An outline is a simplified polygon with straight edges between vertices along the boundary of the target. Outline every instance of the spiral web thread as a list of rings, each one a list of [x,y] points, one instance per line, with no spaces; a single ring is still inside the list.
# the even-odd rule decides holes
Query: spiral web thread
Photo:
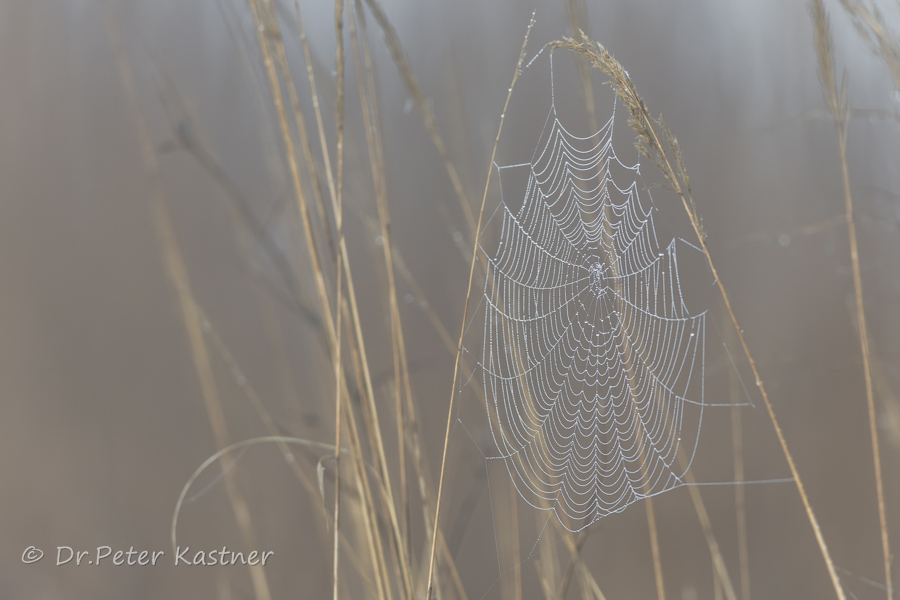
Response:
[[[661,248],[655,228],[649,191],[639,190],[640,164],[626,165],[618,158],[612,145],[615,111],[599,132],[579,138],[562,127],[553,104],[531,163],[498,167],[502,199],[492,221],[499,218],[500,238],[493,252],[480,248],[488,262],[484,293],[484,339],[480,365],[491,432],[499,455],[487,458],[503,461],[521,497],[535,508],[553,510],[567,529],[577,531],[640,500],[678,487],[694,456],[705,404],[703,396],[706,312],[691,314],[683,301],[674,239]],[[521,208],[514,212],[503,198],[503,173],[507,169],[528,169],[528,180]],[[682,444],[689,460],[680,468],[677,459]]]

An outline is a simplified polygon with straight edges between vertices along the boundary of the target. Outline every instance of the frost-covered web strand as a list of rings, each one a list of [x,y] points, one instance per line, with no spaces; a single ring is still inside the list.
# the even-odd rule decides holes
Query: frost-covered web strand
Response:
[[[552,508],[566,527],[576,531],[635,502],[681,485],[684,470],[675,464],[681,444],[692,457],[702,421],[706,313],[690,314],[683,300],[678,272],[675,240],[661,247],[654,227],[652,203],[645,207],[637,184],[640,166],[621,163],[612,145],[614,114],[596,134],[580,138],[565,130],[552,108],[531,163],[496,168],[501,177],[500,234],[494,251],[481,248],[489,264],[484,291],[484,334],[481,367],[493,440],[522,498],[537,508]],[[528,180],[521,207],[515,212],[502,197],[502,175],[506,169],[527,169]]]

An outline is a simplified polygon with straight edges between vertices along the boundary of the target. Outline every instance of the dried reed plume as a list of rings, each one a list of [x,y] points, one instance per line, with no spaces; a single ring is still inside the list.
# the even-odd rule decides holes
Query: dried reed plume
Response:
[[[860,0],[839,0],[849,14],[852,22],[860,35],[868,44],[874,52],[882,58],[890,72],[897,90],[900,90],[900,40],[888,31],[884,17],[879,8],[874,2],[867,3]]]
[[[580,32],[579,39],[568,38],[549,44],[550,49],[564,48],[586,57],[592,65],[608,77],[608,83],[625,105],[629,113],[629,124],[637,135],[635,145],[641,155],[652,162],[662,174],[668,188],[679,196],[682,202],[720,292],[754,376],[800,496],[822,554],[837,596],[841,600],[846,598],[821,530],[812,508],[754,359],[750,351],[721,279],[717,272],[707,245],[702,223],[693,200],[683,154],[676,138],[661,117],[653,118],[626,70],[601,44],[592,42],[584,32]]]

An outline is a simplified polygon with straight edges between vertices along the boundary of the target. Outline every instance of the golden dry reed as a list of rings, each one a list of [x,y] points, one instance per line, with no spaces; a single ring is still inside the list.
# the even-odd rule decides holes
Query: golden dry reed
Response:
[[[822,0],[811,0],[810,13],[813,22],[815,45],[819,66],[819,76],[822,84],[824,98],[831,114],[837,134],[845,205],[845,218],[848,229],[856,306],[857,325],[862,353],[866,396],[872,449],[887,594],[888,600],[892,600],[891,556],[884,497],[884,491],[871,367],[870,349],[864,304],[853,201],[850,184],[847,154],[847,133],[850,116],[850,109],[847,93],[847,79],[842,77],[839,84],[835,71],[833,45],[828,17]],[[883,28],[878,27],[880,19],[876,19],[860,3],[846,0],[845,5],[854,17],[859,31],[864,31],[860,22],[868,24],[875,32],[875,39],[880,40],[877,47],[883,51],[887,64],[891,67],[896,81],[900,86],[900,71],[894,73],[897,63],[896,42],[884,39]]]
[[[550,44],[550,48],[564,48],[585,56],[593,66],[605,74],[612,88],[625,105],[629,113],[629,124],[637,135],[635,144],[640,154],[653,163],[661,173],[669,188],[679,196],[707,260],[759,389],[805,509],[839,600],[847,599],[828,548],[769,398],[764,384],[732,307],[729,297],[719,276],[706,243],[706,236],[692,196],[683,154],[676,138],[661,118],[652,117],[644,101],[638,93],[632,80],[620,63],[600,44],[593,42],[581,31],[579,38],[565,38],[561,41]]]

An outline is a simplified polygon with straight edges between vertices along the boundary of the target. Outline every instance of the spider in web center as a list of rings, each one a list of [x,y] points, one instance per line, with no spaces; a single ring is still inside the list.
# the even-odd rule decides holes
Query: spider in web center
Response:
[[[590,288],[596,298],[600,299],[606,292],[608,284],[608,267],[605,263],[598,261],[593,264],[590,268]]]

